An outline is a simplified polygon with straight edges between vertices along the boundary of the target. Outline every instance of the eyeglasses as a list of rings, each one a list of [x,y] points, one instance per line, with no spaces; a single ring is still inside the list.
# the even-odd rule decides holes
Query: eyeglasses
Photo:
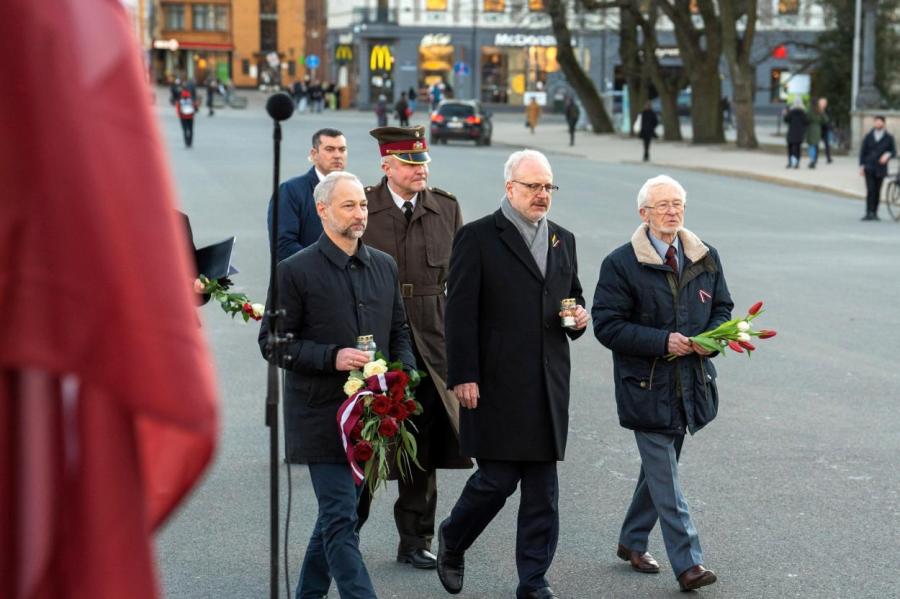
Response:
[[[517,183],[525,187],[533,194],[537,194],[542,190],[548,194],[552,194],[560,188],[557,186],[552,184],[530,183],[520,182],[522,181],[513,180],[512,183]]]
[[[670,209],[674,209],[677,212],[683,211],[685,206],[684,202],[679,201],[670,203],[666,202],[660,203],[653,205],[645,205],[643,208],[652,209],[661,214],[667,213]]]

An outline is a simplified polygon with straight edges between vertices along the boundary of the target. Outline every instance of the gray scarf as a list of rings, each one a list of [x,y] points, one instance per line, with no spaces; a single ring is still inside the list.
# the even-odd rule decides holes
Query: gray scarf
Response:
[[[507,197],[503,196],[500,207],[503,214],[518,230],[530,251],[542,276],[546,276],[547,257],[549,246],[547,217],[542,218],[535,224],[520,214],[516,209],[512,207]]]

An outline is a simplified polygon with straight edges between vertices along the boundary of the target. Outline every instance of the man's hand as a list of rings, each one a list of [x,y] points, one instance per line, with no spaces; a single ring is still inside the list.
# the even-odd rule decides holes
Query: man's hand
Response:
[[[335,366],[338,371],[350,371],[362,367],[369,362],[370,356],[368,352],[355,349],[356,348],[343,348],[338,351],[335,362]]]
[[[688,355],[693,352],[692,343],[688,337],[676,332],[669,333],[668,344],[668,352],[680,356]]]
[[[575,322],[575,326],[571,329],[578,330],[582,330],[589,324],[590,320],[590,315],[582,305],[576,305],[574,312]]]
[[[476,408],[478,404],[479,394],[479,388],[477,383],[465,383],[454,386],[453,390],[462,407],[472,409]]]
[[[694,352],[702,356],[710,356],[713,352],[708,350],[701,346],[691,341],[691,345]]]
[[[860,176],[865,176],[865,170],[863,166],[860,166],[859,171]]]
[[[884,152],[881,156],[879,160],[879,163],[883,165],[888,163],[891,158],[891,154],[888,152]]]

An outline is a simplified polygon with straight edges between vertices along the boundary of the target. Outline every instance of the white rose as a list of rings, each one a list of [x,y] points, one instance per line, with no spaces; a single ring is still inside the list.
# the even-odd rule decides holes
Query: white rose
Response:
[[[750,329],[750,324],[746,321],[740,321],[737,323],[737,327],[739,331],[744,332]]]
[[[374,375],[383,374],[387,372],[387,364],[383,359],[379,359],[368,363],[364,366],[363,373],[364,377],[367,378]]]
[[[350,378],[343,386],[344,393],[349,397],[356,393],[363,385],[363,381],[359,379],[355,378]]]
[[[741,341],[748,342],[751,340],[751,336],[748,334],[744,332],[740,332],[737,336],[738,341]]]
[[[257,319],[261,319],[265,312],[265,305],[258,303],[252,304],[253,317]]]

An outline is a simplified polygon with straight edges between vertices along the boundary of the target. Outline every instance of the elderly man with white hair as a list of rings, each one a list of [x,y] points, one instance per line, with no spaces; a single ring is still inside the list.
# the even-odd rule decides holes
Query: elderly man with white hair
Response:
[[[460,446],[462,454],[477,460],[478,469],[468,480],[449,517],[438,528],[437,570],[446,591],[459,594],[463,585],[464,555],[516,490],[521,488],[515,557],[518,575],[517,598],[549,599],[556,597],[545,576],[555,554],[559,530],[557,462],[564,458],[568,428],[569,382],[569,341],[582,335],[589,321],[578,277],[574,235],[547,218],[556,187],[547,157],[537,151],[525,150],[511,154],[504,168],[505,186],[499,210],[461,228],[455,238],[450,260],[445,322],[448,364],[448,381],[460,403]],[[567,300],[565,314],[560,314],[563,300]]]
[[[650,531],[659,520],[669,562],[682,590],[691,590],[714,583],[717,575],[703,567],[703,551],[679,481],[678,462],[686,431],[694,434],[716,417],[718,399],[712,355],[688,339],[730,319],[733,306],[717,251],[683,227],[687,193],[677,181],[663,174],[647,180],[638,193],[637,206],[642,222],[629,241],[609,254],[602,263],[592,309],[594,332],[600,343],[612,350],[617,406],[620,426],[633,430],[642,463],[638,481],[620,533],[617,555],[639,573],[659,573],[659,565],[647,551]]]

